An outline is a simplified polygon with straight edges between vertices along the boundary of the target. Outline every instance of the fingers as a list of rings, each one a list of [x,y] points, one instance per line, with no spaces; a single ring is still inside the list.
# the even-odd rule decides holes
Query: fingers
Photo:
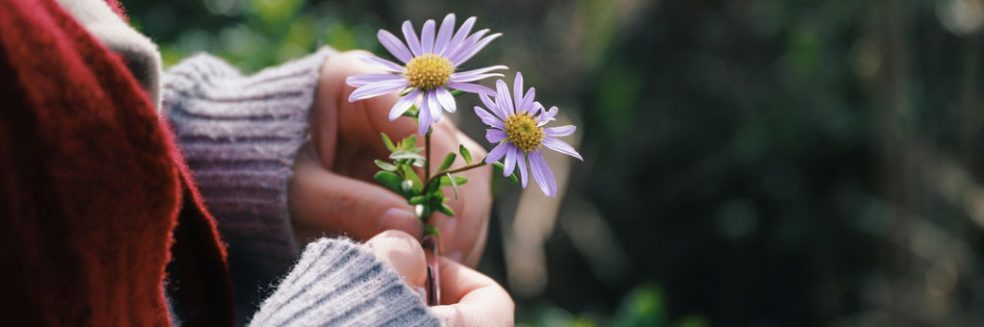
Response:
[[[393,230],[389,230],[379,234],[368,240],[365,244],[375,255],[380,260],[390,265],[404,280],[408,285],[415,289],[422,290],[426,282],[426,265],[425,254],[419,242],[412,236],[403,232]]]
[[[422,225],[413,213],[412,209],[403,198],[379,186],[336,174],[325,170],[321,166],[308,144],[300,150],[295,161],[294,172],[290,185],[289,198],[292,214],[299,239],[304,240],[314,236],[320,236],[322,230],[333,234],[344,234],[359,240],[365,240],[385,230],[396,229],[418,237],[422,232]]]
[[[355,88],[347,85],[345,79],[349,76],[368,73],[379,73],[379,70],[359,59],[357,50],[331,55],[322,67],[319,83],[312,112],[312,137],[319,158],[326,168],[333,168],[337,157],[336,153],[336,145],[349,143],[370,148],[381,154],[385,154],[386,150],[379,140],[379,132],[386,132],[392,139],[400,139],[414,133],[416,129],[412,119],[402,117],[393,122],[388,120],[388,113],[399,97],[397,92],[354,102],[348,102],[348,96]]]
[[[441,275],[442,301],[444,305],[432,307],[432,312],[445,322],[445,326],[512,326],[514,318],[514,304],[508,293],[492,279],[463,265],[446,258],[441,258]]]

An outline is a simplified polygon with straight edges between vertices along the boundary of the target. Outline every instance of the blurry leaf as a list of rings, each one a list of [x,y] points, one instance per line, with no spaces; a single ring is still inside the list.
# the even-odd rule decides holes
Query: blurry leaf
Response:
[[[438,206],[438,210],[442,213],[450,217],[451,217],[455,216],[455,212],[449,207],[445,204],[443,203]]]
[[[470,151],[463,145],[459,145],[459,152],[461,155],[466,164],[466,165],[470,165],[472,160],[472,157]]]
[[[423,156],[417,153],[408,151],[398,151],[391,154],[389,158],[393,160],[424,160]]]
[[[615,321],[614,325],[619,327],[652,326],[661,326],[666,324],[665,317],[663,300],[658,288],[650,285],[637,286],[637,287],[629,293],[620,305]]]
[[[448,153],[440,165],[437,169],[438,172],[446,170],[450,168],[457,156],[453,153]]]
[[[398,167],[392,164],[379,160],[375,160],[374,162],[379,168],[384,170],[387,171],[395,171],[399,168]]]
[[[502,163],[498,162],[494,162],[493,165],[493,172],[495,176],[501,176],[504,172],[504,166]],[[520,181],[517,175],[517,170],[514,170],[513,174],[512,174],[507,178],[514,183],[519,184]]]
[[[427,201],[427,197],[422,195],[418,195],[420,196],[414,196],[409,199],[408,203],[415,205],[422,204]]]
[[[434,225],[430,224],[426,224],[425,227],[425,233],[429,235],[440,236],[440,230]]]
[[[385,146],[388,150],[392,152],[396,150],[396,147],[388,136],[384,133],[380,133],[383,142]]]
[[[380,171],[374,175],[374,179],[381,183],[385,187],[398,193],[403,193],[400,185],[403,179],[394,173],[386,171]]]
[[[406,179],[412,183],[412,189],[414,193],[418,193],[422,191],[423,186],[421,181],[419,177],[413,170],[413,169],[408,166],[402,166],[401,168]]]

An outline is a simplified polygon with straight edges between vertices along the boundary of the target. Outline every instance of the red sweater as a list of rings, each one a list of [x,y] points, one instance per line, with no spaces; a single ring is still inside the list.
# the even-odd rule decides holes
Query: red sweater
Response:
[[[231,290],[225,252],[215,228],[215,221],[206,210],[168,128],[119,56],[103,47],[52,0],[0,0],[0,309],[13,325],[171,325],[168,301],[186,325],[232,325]]]

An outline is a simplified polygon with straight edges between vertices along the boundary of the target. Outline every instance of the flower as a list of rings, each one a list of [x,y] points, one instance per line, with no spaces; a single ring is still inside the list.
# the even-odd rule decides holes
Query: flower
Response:
[[[449,89],[481,94],[494,94],[490,88],[473,83],[486,78],[504,76],[491,71],[508,68],[500,65],[460,72],[456,69],[501,34],[484,35],[490,30],[485,29],[469,35],[476,18],[468,18],[455,33],[455,14],[447,14],[435,36],[435,20],[427,20],[423,26],[420,39],[416,35],[410,21],[406,21],[401,25],[406,45],[390,32],[380,29],[377,36],[381,44],[396,58],[406,64],[402,66],[388,60],[373,56],[365,56],[364,60],[388,71],[382,74],[366,74],[351,76],[346,79],[347,84],[357,88],[349,97],[350,102],[369,98],[396,91],[401,91],[402,96],[390,110],[389,119],[393,121],[419,102],[419,133],[424,134],[430,126],[441,119],[443,109],[452,113],[456,111],[455,100]]]
[[[517,73],[514,81],[513,96],[510,97],[508,86],[501,79],[496,82],[497,92],[494,101],[484,94],[478,94],[486,109],[476,105],[475,112],[488,127],[486,138],[491,144],[499,143],[489,152],[485,163],[492,163],[504,158],[504,176],[510,176],[518,165],[522,185],[525,189],[527,182],[527,165],[543,192],[548,196],[556,195],[556,182],[552,172],[543,157],[543,147],[583,160],[582,156],[568,144],[557,138],[570,135],[577,129],[572,125],[544,128],[547,123],[553,120],[559,110],[555,106],[547,110],[538,102],[534,101],[535,89],[531,87],[524,95],[523,90],[523,78],[521,73]]]

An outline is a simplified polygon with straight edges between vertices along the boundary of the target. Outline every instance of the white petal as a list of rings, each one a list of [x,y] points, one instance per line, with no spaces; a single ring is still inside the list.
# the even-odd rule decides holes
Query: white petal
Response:
[[[571,146],[565,142],[553,137],[546,137],[543,141],[542,145],[548,148],[553,150],[573,157],[583,161],[583,159],[579,153]]]
[[[524,153],[521,157],[519,157],[517,162],[520,174],[520,178],[522,187],[526,188],[528,181],[528,173],[526,165],[527,158]]]
[[[423,52],[421,48],[420,41],[417,37],[412,25],[410,21],[405,21],[402,26],[402,31],[409,47],[409,48],[414,56],[419,56],[423,54]]]
[[[387,70],[393,72],[398,73],[402,73],[405,69],[401,66],[388,60],[377,57],[373,55],[360,55],[359,59],[365,62]]]
[[[484,124],[488,126],[493,127],[500,129],[504,129],[504,126],[500,119],[497,118],[484,109],[476,105],[474,108],[476,114]],[[490,143],[497,143],[497,141],[495,142],[490,141]]]
[[[447,47],[450,41],[453,32],[455,20],[455,16],[453,13],[449,13],[444,19],[437,34],[434,52],[438,54],[443,54]]]
[[[495,93],[492,89],[479,84],[459,82],[449,82],[447,85],[448,88],[481,95],[491,95]]]
[[[479,97],[481,101],[485,106],[489,112],[493,113],[500,121],[504,121],[507,117],[507,116],[503,114],[496,103],[486,94],[481,94],[480,92]]]
[[[503,80],[499,79],[496,83],[497,89],[497,95],[496,102],[502,111],[507,114],[506,117],[510,116],[515,113],[513,106],[512,99],[510,98],[508,88]]]
[[[401,76],[393,74],[362,74],[358,75],[353,75],[346,78],[346,84],[353,87],[359,87],[368,84],[378,82],[388,81],[395,80],[402,80],[405,78]]]
[[[456,110],[456,105],[455,100],[453,96],[445,87],[440,87],[435,90],[436,92],[436,99],[445,110],[453,114]]]
[[[434,20],[427,20],[424,25],[422,30],[421,37],[421,42],[422,48],[425,53],[434,53],[433,49],[435,34],[435,24]]]
[[[441,120],[443,112],[439,103],[437,100],[436,91],[432,90],[425,93],[424,101],[426,101],[433,121],[435,124]]]
[[[391,33],[385,30],[380,29],[377,34],[377,37],[381,44],[395,57],[405,63],[409,62],[413,57],[411,53],[404,43]]]
[[[500,160],[505,155],[507,151],[511,150],[514,146],[507,142],[502,142],[493,148],[486,157],[485,162],[490,164]]]
[[[408,94],[400,98],[394,105],[389,113],[389,120],[393,121],[400,117],[404,113],[412,107],[416,102],[419,96],[419,90],[414,90]]]
[[[517,111],[522,112],[534,112],[533,100],[535,97],[535,88],[531,87],[526,94],[521,100],[517,100]]]
[[[406,82],[402,80],[395,81],[387,81],[368,84],[358,88],[349,95],[349,102],[353,102],[364,99],[369,98],[388,93],[397,91],[405,88],[408,86]]]
[[[552,172],[543,157],[540,151],[528,153],[532,173],[543,192],[548,196],[553,196],[556,192],[556,182]]]
[[[507,138],[507,134],[501,130],[500,129],[496,129],[492,128],[494,129],[487,129],[486,138],[489,143],[498,143]]]
[[[517,156],[517,152],[521,150],[514,147],[508,151],[505,156],[505,159],[503,172],[503,176],[506,177],[510,176],[514,170],[516,162]]]
[[[475,45],[471,46],[469,50],[461,52],[456,58],[457,59],[452,59],[452,63],[457,66],[471,58],[486,46],[492,41],[501,36],[501,33],[497,33],[487,37],[483,39]]]
[[[515,108],[519,111],[525,108],[519,105],[522,103],[524,90],[523,89],[524,80],[521,72],[517,72],[514,79],[513,94],[513,98],[515,102]]]
[[[447,55],[453,53],[461,47],[463,41],[468,37],[470,32],[476,21],[476,17],[474,16],[467,19],[466,20],[454,35],[449,43],[447,48],[443,54]]]
[[[420,109],[418,115],[418,128],[419,134],[424,135],[430,127],[432,125],[433,121],[429,108],[429,104],[426,100],[426,93],[424,93],[424,101],[422,101]]]
[[[549,128],[545,128],[545,135],[555,137],[560,137],[567,136],[572,134],[576,131],[576,127],[573,125],[564,125],[566,126],[553,127]]]

